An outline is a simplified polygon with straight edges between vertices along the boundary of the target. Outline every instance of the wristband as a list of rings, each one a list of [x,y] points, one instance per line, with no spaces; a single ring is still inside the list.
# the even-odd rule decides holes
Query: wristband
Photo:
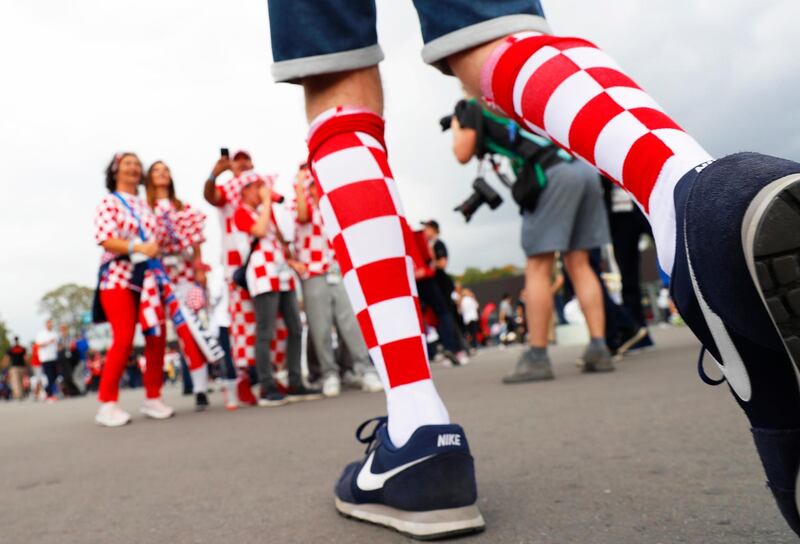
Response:
[[[212,172],[207,179],[207,182],[214,182],[215,184],[217,176],[214,175],[213,172]]]
[[[130,255],[134,253],[135,242],[134,240],[130,240],[128,246],[128,254]]]

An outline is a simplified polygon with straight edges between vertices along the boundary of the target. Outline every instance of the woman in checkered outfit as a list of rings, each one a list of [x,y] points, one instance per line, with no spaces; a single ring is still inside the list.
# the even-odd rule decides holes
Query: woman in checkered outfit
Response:
[[[147,204],[156,216],[159,233],[161,260],[176,295],[186,307],[197,312],[205,306],[206,265],[202,261],[201,245],[206,240],[203,233],[206,217],[204,213],[177,198],[174,184],[169,167],[162,161],[157,161],[148,168],[145,184]],[[207,368],[204,361],[197,360],[190,370],[197,409],[201,410],[208,406],[207,392],[208,386]]]
[[[99,303],[112,329],[113,339],[101,377],[98,398],[102,404],[95,418],[99,425],[113,427],[125,425],[130,421],[130,415],[117,405],[120,378],[132,351],[134,334],[137,322],[146,260],[159,254],[156,218],[147,205],[137,194],[139,185],[144,181],[143,170],[140,160],[134,153],[116,154],[106,170],[106,186],[109,192],[98,205],[95,216],[95,241],[104,249],[98,279]],[[174,410],[161,401],[160,394],[163,378],[163,355],[165,343],[164,327],[159,335],[146,336],[145,355],[147,362],[144,377],[146,397],[140,410],[147,416],[158,419],[165,419],[173,416]]]

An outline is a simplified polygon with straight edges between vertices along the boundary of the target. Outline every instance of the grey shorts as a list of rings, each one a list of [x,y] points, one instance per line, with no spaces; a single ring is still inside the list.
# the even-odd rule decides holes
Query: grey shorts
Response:
[[[610,242],[608,220],[599,176],[592,168],[578,161],[560,163],[546,170],[548,185],[541,195],[536,210],[523,213],[521,244],[525,254],[529,257],[547,253],[594,249]]]
[[[273,59],[272,74],[276,81],[295,82],[304,77],[351,70],[377,65],[385,57],[377,41],[375,0],[268,0]],[[414,0],[425,45],[422,54],[424,61],[448,73],[447,58],[451,55],[514,33],[525,31],[550,32],[539,0]]]

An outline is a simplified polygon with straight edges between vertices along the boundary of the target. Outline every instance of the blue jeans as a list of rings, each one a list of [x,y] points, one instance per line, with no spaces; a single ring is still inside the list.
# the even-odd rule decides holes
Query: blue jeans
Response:
[[[376,34],[376,8],[374,0],[270,0],[268,3],[274,64],[272,68],[273,75],[277,81],[295,81],[303,77],[374,66],[384,58]],[[540,0],[413,0],[419,19],[424,42],[423,60],[447,72],[446,58],[453,54],[520,31],[549,31]]]

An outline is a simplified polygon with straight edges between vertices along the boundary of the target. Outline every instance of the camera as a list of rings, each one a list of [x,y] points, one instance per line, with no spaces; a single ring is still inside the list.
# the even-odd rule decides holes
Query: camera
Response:
[[[494,210],[501,205],[503,201],[501,197],[487,182],[480,174],[472,183],[473,193],[465,201],[453,210],[459,212],[464,216],[466,222],[470,221],[474,213],[484,204],[488,204],[490,209]]]
[[[448,131],[451,127],[452,120],[453,116],[453,114],[449,114],[451,115],[442,116],[444,117],[440,118],[439,122],[442,132],[444,132]]]

